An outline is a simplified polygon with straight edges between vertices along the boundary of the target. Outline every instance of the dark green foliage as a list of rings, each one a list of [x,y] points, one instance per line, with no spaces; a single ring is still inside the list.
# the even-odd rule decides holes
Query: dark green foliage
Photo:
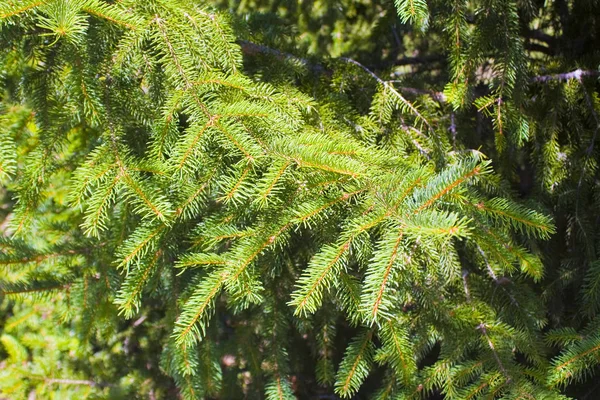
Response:
[[[584,49],[597,43],[598,6],[588,2],[543,4],[502,0],[365,2],[345,0],[333,7],[327,2],[254,1],[205,4],[195,1],[20,0],[0,3],[0,55],[2,95],[0,105],[0,173],[2,204],[0,275],[3,366],[0,370],[0,393],[16,399],[34,395],[67,398],[338,398],[413,399],[531,398],[558,399],[589,394],[600,351],[597,314],[600,302],[598,148],[600,100],[596,89],[598,55]],[[570,37],[582,41],[580,48],[567,46]]]

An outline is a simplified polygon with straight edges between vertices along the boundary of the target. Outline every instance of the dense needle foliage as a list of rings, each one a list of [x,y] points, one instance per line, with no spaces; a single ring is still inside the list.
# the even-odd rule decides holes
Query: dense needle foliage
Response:
[[[546,399],[589,398],[598,389],[592,379],[600,362],[600,193],[598,136],[600,104],[597,87],[600,6],[591,0],[558,1],[466,0],[327,1],[7,0],[0,2],[0,249],[0,398],[288,399],[303,398],[410,399]]]

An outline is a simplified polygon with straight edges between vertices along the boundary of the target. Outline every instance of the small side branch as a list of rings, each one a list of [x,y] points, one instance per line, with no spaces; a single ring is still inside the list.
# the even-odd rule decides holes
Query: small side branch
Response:
[[[508,291],[503,285],[510,282],[510,280],[504,277],[498,278],[491,266],[485,253],[478,244],[477,246],[478,251],[485,262],[486,268],[490,277],[498,287],[502,289],[510,299],[513,305],[520,307],[518,302],[513,295],[513,294]]]
[[[485,323],[482,320],[476,329],[480,331],[486,340],[499,367],[505,377],[508,381],[512,380],[508,372],[504,366],[500,358],[490,337],[489,337]],[[463,270],[462,275],[464,289],[467,302],[471,303],[471,296],[467,278],[469,274],[468,270]]]
[[[352,59],[343,57],[341,60],[355,65],[359,67],[376,80],[376,81],[387,89],[397,97],[407,108],[411,110],[414,115],[421,120],[428,128],[432,132],[434,132],[433,127],[429,123],[412,104],[401,95],[390,83],[385,81],[382,79],[369,69],[360,63]]]
[[[467,277],[469,273],[467,270],[463,270],[462,273],[462,275],[464,290],[467,302],[469,303],[471,302],[471,298],[470,291],[468,285]]]
[[[483,322],[476,328],[480,331],[487,341],[489,346],[496,361],[499,367],[503,374],[507,379],[510,382],[511,378],[503,364],[496,350],[494,345],[489,336],[487,332],[486,326]]]
[[[498,279],[489,262],[486,255],[479,245],[477,245],[478,252],[479,252],[485,262],[488,273],[494,282],[498,282]]]

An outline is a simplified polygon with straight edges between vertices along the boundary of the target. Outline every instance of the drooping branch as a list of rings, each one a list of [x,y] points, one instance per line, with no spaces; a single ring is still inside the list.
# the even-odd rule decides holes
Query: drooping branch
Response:
[[[253,56],[261,54],[270,55],[281,61],[288,61],[301,65],[312,72],[318,75],[324,74],[329,76],[333,73],[330,69],[318,63],[314,63],[307,59],[266,46],[247,41],[241,40],[237,42],[246,56]],[[552,81],[566,81],[572,79],[576,79],[580,80],[586,77],[600,77],[600,71],[579,69],[569,72],[537,76],[530,78],[530,82],[541,83]],[[430,90],[408,87],[399,87],[392,90],[417,95],[429,95],[435,100],[441,103],[445,103],[447,99],[444,93]],[[417,65],[440,60],[444,57],[438,55],[423,57],[407,57],[396,61],[395,65]],[[343,61],[357,65],[365,71],[380,83],[391,87],[390,83],[399,81],[386,81],[382,79],[370,69],[357,61],[349,58],[339,58]],[[551,49],[541,46],[533,44],[529,44],[530,50],[541,51],[548,54]],[[544,39],[549,39],[545,35]]]

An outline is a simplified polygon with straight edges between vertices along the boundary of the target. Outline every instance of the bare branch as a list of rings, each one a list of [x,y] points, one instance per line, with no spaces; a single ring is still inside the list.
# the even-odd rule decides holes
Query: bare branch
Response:
[[[570,72],[548,75],[537,76],[532,78],[531,81],[534,82],[562,81],[564,81],[572,79],[576,79],[580,81],[584,77],[596,77],[600,76],[600,71],[590,70],[584,70],[578,69]]]
[[[263,54],[272,56],[281,61],[286,61],[299,64],[315,73],[320,74],[326,73],[327,75],[332,73],[320,64],[310,62],[309,60],[287,53],[259,44],[243,40],[237,42],[240,46],[242,51],[245,55],[252,56],[259,54]]]
[[[82,385],[94,387],[97,386],[97,383],[93,381],[89,380],[83,380],[63,379],[47,378],[43,381],[48,384],[53,384],[78,385]]]

